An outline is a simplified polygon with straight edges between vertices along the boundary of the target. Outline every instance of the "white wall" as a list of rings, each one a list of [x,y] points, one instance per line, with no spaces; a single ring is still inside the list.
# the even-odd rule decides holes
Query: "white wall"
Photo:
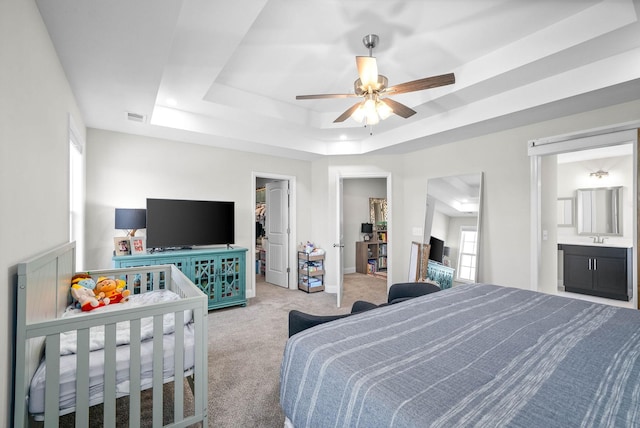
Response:
[[[450,225],[451,218],[438,211],[435,211],[433,217],[431,232],[430,236],[440,239],[446,242],[446,245],[449,246],[448,240],[450,239],[448,236]]]
[[[68,117],[71,112],[82,133],[84,128],[76,103],[40,15],[34,2],[22,0],[3,0],[0,5],[0,126],[0,267],[5,279],[0,284],[2,296],[0,310],[0,342],[5,350],[0,353],[0,426],[9,426],[9,420],[12,389],[12,334],[14,314],[13,308],[16,267],[17,263],[68,241],[69,233],[69,194],[68,190],[69,152]]]
[[[309,162],[299,161],[249,153],[93,129],[89,129],[87,136],[87,247],[86,262],[87,270],[112,266],[113,236],[123,236],[123,231],[114,229],[114,211],[115,207],[134,208],[145,208],[147,197],[164,198],[235,201],[236,216],[235,245],[251,249],[255,227],[255,208],[252,204],[255,187],[252,181],[252,172],[295,176],[297,187],[297,230],[293,231],[300,240],[310,237],[310,215],[321,203],[310,193],[311,183],[311,170]],[[254,286],[255,267],[250,252],[247,256],[247,295],[252,297],[255,291]],[[145,236],[142,229],[139,236]]]
[[[355,272],[355,242],[364,240],[361,231],[361,223],[366,223],[370,222],[369,198],[386,198],[386,179],[382,178],[366,178],[362,179],[354,178],[343,180],[343,222],[344,244],[343,255],[344,259],[343,269],[344,273],[351,273]]]

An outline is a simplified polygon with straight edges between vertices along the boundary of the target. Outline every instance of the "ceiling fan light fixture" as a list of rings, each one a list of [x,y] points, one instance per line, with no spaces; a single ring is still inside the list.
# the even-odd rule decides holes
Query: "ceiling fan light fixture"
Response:
[[[376,103],[376,110],[381,119],[384,120],[388,118],[393,112],[393,111],[388,105],[383,102],[379,100]]]
[[[366,124],[367,125],[375,125],[379,123],[380,119],[380,118],[376,111],[372,111],[374,112],[367,112],[365,116]]]
[[[352,114],[351,117],[356,121],[361,123],[364,119],[365,114],[364,109],[364,102],[362,102],[358,107]]]

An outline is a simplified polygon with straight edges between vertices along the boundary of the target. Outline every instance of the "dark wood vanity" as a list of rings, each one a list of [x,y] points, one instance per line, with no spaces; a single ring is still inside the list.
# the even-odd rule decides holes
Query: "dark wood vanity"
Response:
[[[620,300],[629,301],[632,294],[631,290],[632,282],[632,248],[626,248],[590,245],[577,245],[559,244],[557,248],[563,252],[564,286],[566,291]]]

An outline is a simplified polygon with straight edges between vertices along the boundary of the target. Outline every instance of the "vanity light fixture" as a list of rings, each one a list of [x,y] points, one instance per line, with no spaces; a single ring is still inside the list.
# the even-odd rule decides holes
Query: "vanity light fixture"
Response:
[[[590,173],[590,177],[595,177],[599,179],[600,179],[609,175],[609,172],[606,171],[600,170]]]

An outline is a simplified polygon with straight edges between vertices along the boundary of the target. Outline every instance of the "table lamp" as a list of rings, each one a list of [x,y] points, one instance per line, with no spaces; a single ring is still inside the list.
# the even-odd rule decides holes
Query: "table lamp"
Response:
[[[115,229],[127,230],[127,236],[135,236],[136,229],[142,229],[146,228],[146,209],[115,208]]]

